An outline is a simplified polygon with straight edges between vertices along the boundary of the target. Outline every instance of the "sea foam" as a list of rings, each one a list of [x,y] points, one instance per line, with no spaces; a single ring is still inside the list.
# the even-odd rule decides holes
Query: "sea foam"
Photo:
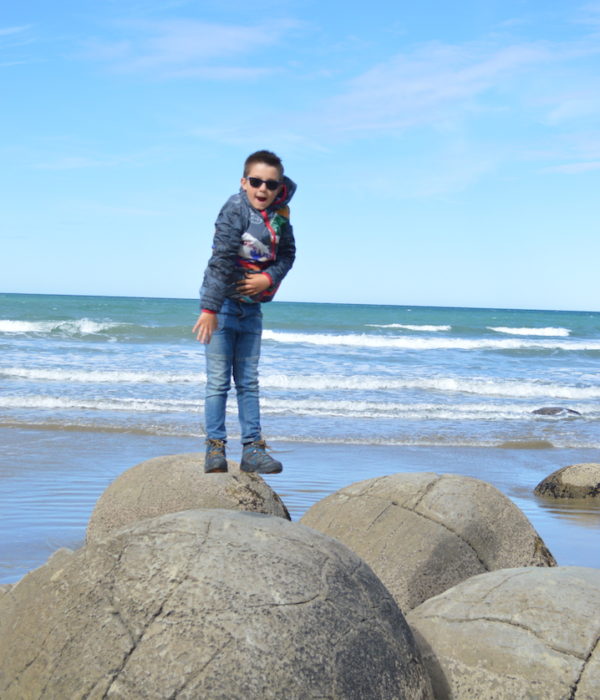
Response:
[[[0,369],[0,377],[38,381],[65,382],[92,383],[112,383],[116,384],[129,383],[148,383],[157,384],[188,383],[198,383],[204,376],[200,374],[170,373],[157,371],[151,372],[87,370],[77,369],[62,369],[56,368],[50,369],[9,367]]]
[[[507,334],[525,336],[561,337],[568,337],[571,332],[569,329],[558,327],[532,328],[522,327],[523,328],[500,327],[491,327],[487,326],[488,330],[500,333]]]
[[[267,373],[261,375],[260,386],[267,390],[328,392],[333,391],[357,392],[374,391],[431,391],[439,393],[459,393],[493,397],[536,399],[592,400],[600,398],[600,384],[582,387],[573,385],[532,380],[512,379],[487,379],[483,377],[452,377],[446,376],[404,377],[367,374],[297,374]],[[64,382],[116,384],[198,385],[199,389],[206,380],[205,372],[189,373],[150,372],[28,368],[9,367],[0,369],[0,377],[35,382]]]
[[[426,338],[409,336],[403,337],[388,337],[365,334],[332,334],[280,332],[265,330],[262,338],[268,341],[292,344],[307,344],[323,346],[342,346],[360,348],[384,348],[410,350],[540,350],[595,351],[600,350],[600,341],[576,341],[513,339],[495,339],[487,338],[477,339],[455,338]]]
[[[300,398],[283,398],[263,397],[260,401],[262,411],[267,414],[314,417],[335,417],[357,419],[447,420],[455,421],[474,420],[538,420],[539,416],[532,415],[531,408],[520,403],[488,402],[484,403],[446,403],[358,400],[351,397],[344,399]],[[0,409],[27,409],[31,410],[112,412],[125,410],[131,414],[142,413],[196,413],[201,407],[201,400],[116,398],[112,399],[104,398],[100,399],[43,395],[0,397]],[[600,420],[600,409],[586,409],[586,420]],[[232,415],[237,413],[235,402],[228,402],[227,413]],[[54,413],[53,418],[60,418]]]
[[[41,334],[62,333],[68,335],[93,335],[101,333],[118,326],[114,321],[98,322],[86,318],[68,321],[67,320],[33,321],[20,321],[0,319],[0,333],[11,334]]]
[[[192,401],[168,399],[154,400],[130,398],[106,399],[92,399],[69,397],[62,397],[42,395],[34,395],[32,396],[6,396],[0,397],[0,408],[19,409],[83,410],[98,411],[163,412],[167,411],[186,412],[199,409],[199,401]]]
[[[600,399],[600,386],[582,387],[546,382],[526,381],[517,379],[495,380],[473,377],[444,377],[404,378],[369,375],[296,375],[268,374],[261,377],[261,387],[268,388],[290,390],[335,391],[391,391],[414,390],[431,391],[443,393],[462,393],[485,396],[494,396],[510,398],[558,398],[568,400]]]
[[[370,327],[400,329],[420,332],[446,332],[452,329],[452,325],[416,325],[393,323],[391,324],[365,324]]]

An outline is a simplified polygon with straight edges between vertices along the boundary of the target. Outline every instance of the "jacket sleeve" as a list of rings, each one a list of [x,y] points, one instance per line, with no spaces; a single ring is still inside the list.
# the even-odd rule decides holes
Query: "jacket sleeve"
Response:
[[[201,300],[200,305],[202,309],[219,312],[233,278],[242,234],[244,230],[244,224],[241,204],[239,198],[235,196],[228,200],[221,210],[216,221],[212,250],[212,254],[208,262],[200,292]]]
[[[295,260],[296,252],[295,242],[292,225],[288,222],[281,234],[275,262],[265,270],[271,277],[273,286],[278,286],[292,267]]]

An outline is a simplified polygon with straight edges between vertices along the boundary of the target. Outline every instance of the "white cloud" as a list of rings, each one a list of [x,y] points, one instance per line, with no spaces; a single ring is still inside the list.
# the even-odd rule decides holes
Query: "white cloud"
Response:
[[[586,24],[600,28],[600,2],[593,2],[583,5],[579,10],[579,14],[578,21],[581,23]]]
[[[81,156],[62,156],[48,161],[37,163],[34,167],[41,170],[66,170],[112,166],[121,162],[117,159],[113,160],[108,160],[97,159]]]
[[[569,94],[563,95],[554,108],[549,113],[547,119],[548,123],[553,124],[558,124],[590,116],[594,116],[600,114],[600,96],[597,89],[586,93],[576,94]]]
[[[118,154],[102,154],[95,153],[83,155],[62,154],[50,156],[47,160],[33,162],[32,167],[38,170],[73,170],[93,168],[107,168],[118,166],[130,166],[137,167],[144,166],[150,163],[161,162],[165,154],[163,149],[156,147],[137,152]],[[90,150],[84,148],[78,149],[76,147],[71,150]]]
[[[544,169],[543,172],[570,174],[578,174],[598,170],[600,170],[600,160],[596,161],[585,161],[552,166]]]
[[[327,106],[326,116],[328,121],[337,128],[349,131],[368,131],[386,129],[400,129],[413,126],[443,124],[457,114],[464,114],[464,110],[480,109],[475,102],[478,97],[510,80],[514,75],[535,65],[551,60],[552,54],[550,47],[543,43],[493,47],[475,44],[458,46],[436,43],[420,46],[411,53],[398,54],[388,61],[378,65],[349,82],[346,91],[330,100]]]
[[[243,58],[262,49],[276,45],[289,30],[296,26],[294,22],[281,20],[253,26],[221,24],[192,20],[171,20],[167,21],[143,21],[119,23],[118,28],[126,34],[126,39],[112,42],[87,42],[86,57],[108,62],[117,71],[149,73],[163,77],[197,77],[217,79],[230,79],[255,77],[272,71],[271,66],[251,65],[231,65],[231,60]]]
[[[22,26],[17,26],[0,28],[0,36],[10,36],[22,33],[30,29],[30,25],[26,25]]]

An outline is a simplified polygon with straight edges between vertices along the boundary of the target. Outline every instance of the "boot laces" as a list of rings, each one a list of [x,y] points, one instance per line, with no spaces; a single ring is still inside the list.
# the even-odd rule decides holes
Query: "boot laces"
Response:
[[[225,442],[223,440],[215,439],[207,439],[206,442],[209,448],[208,455],[213,456],[220,455],[224,453],[225,446]]]

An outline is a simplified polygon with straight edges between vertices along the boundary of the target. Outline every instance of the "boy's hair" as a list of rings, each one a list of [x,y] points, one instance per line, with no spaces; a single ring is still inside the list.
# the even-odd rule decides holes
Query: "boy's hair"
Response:
[[[266,150],[260,150],[249,155],[244,164],[244,171],[243,176],[246,177],[252,166],[258,163],[263,163],[278,169],[281,177],[283,177],[284,169],[281,159],[273,152]]]

